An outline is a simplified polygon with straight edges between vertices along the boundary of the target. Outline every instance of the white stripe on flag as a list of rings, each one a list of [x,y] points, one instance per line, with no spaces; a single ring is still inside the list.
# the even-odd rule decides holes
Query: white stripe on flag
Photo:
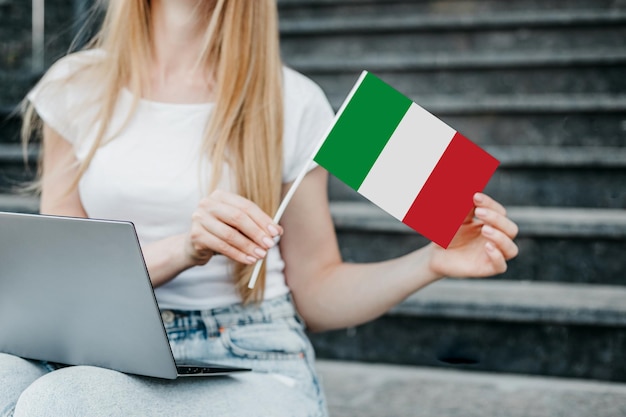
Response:
[[[359,188],[358,192],[401,221],[424,185],[455,134],[456,131],[418,105],[413,102]]]

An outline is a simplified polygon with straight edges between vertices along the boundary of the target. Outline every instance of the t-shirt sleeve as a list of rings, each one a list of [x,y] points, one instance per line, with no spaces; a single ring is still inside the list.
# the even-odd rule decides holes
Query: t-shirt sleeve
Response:
[[[284,143],[285,155],[283,174],[283,183],[293,182],[300,172],[306,167],[310,171],[318,165],[312,161],[313,153],[330,127],[334,118],[334,111],[322,89],[310,80],[297,73],[300,78],[294,83],[299,84],[286,92]]]
[[[32,104],[35,110],[41,119],[64,138],[75,146],[77,145],[78,135],[75,119],[77,110],[81,107],[81,101],[84,97],[85,93],[76,74],[92,55],[84,52],[64,57],[56,62],[28,94],[27,98]]]

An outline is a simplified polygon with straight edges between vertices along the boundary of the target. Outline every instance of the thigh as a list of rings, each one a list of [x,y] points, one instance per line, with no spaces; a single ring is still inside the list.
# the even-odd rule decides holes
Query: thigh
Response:
[[[152,416],[254,416],[293,417],[317,416],[309,411],[314,404],[306,405],[313,400],[269,375],[251,372],[229,376],[190,378],[171,381],[129,375],[106,369],[86,366],[77,366],[54,371],[39,379],[28,388],[19,399],[15,412],[15,417],[78,416],[111,416],[115,417]]]
[[[46,366],[42,363],[23,359],[19,357],[3,353],[0,353],[0,417],[11,416],[17,400],[24,390],[39,378],[49,372]]]

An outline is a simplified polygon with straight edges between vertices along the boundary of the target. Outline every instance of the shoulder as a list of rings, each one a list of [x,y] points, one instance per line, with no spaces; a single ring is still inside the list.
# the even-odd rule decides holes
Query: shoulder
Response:
[[[296,134],[301,130],[303,126],[308,129],[315,125],[327,125],[329,120],[334,116],[333,110],[324,92],[320,86],[312,80],[304,75],[288,67],[284,67],[283,71],[285,122],[286,134]]]
[[[300,128],[304,124],[309,125],[316,124],[327,125],[329,120],[334,116],[334,112],[327,98],[325,93],[319,85],[306,76],[288,67],[284,67],[283,73],[285,121],[285,126],[287,131]]]
[[[35,109],[40,118],[70,142],[75,143],[80,134],[77,128],[90,124],[86,117],[78,117],[87,114],[91,115],[96,108],[94,99],[100,91],[99,83],[93,72],[86,69],[91,68],[105,56],[100,50],[89,50],[68,55],[60,59],[46,72],[42,78],[27,95],[27,99]]]
[[[54,63],[47,71],[35,86],[28,94],[27,98],[35,104],[50,105],[64,104],[61,102],[65,100],[67,106],[71,100],[73,103],[82,97],[88,96],[94,92],[94,87],[99,84],[97,74],[91,69],[98,68],[97,64],[103,60],[105,56],[104,51],[94,49],[73,53],[65,56]]]
[[[61,58],[52,65],[45,74],[42,81],[49,82],[59,80],[67,80],[81,73],[100,62],[104,59],[105,55],[104,51],[96,49],[91,49],[69,54]]]
[[[50,96],[49,98],[60,95],[73,96],[79,97],[85,94],[87,90],[98,84],[97,80],[98,78],[92,69],[96,68],[98,63],[104,59],[105,55],[102,50],[86,50],[67,55],[55,62],[47,71],[39,81],[35,87],[29,92],[28,97],[31,101],[42,95]]]
[[[328,106],[328,101],[324,92],[320,86],[312,80],[306,76],[289,67],[285,66],[283,70],[284,89],[285,101],[288,106],[295,106],[295,108],[303,106],[317,105]]]

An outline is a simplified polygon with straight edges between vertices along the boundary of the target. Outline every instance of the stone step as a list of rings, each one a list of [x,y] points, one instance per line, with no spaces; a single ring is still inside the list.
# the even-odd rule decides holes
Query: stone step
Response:
[[[453,369],[616,381],[626,382],[626,287],[577,284],[529,283],[520,282],[475,280],[443,280],[423,289],[380,318],[369,323],[349,329],[312,334],[312,340],[320,358],[428,366]]]
[[[507,213],[520,227],[520,237],[527,236],[586,238],[626,239],[626,210],[614,209],[591,209],[548,207],[507,207]],[[341,230],[403,234],[415,234],[413,230],[371,203],[366,201],[359,202],[331,201],[330,205],[332,217],[337,228]]]
[[[416,56],[405,56],[395,55],[346,59],[318,56],[311,56],[304,59],[286,57],[287,64],[310,77],[321,86],[323,90],[330,94],[342,93],[350,90],[358,73],[363,70],[368,70],[406,94],[416,97],[441,95],[482,98],[483,96],[557,94],[600,94],[613,95],[626,93],[626,50],[600,50],[596,51],[576,51],[571,53],[551,54],[510,53],[506,54],[449,54],[445,53]]]
[[[502,95],[484,96],[479,98],[473,97],[423,96],[419,97],[409,96],[414,101],[431,112],[445,116],[479,116],[487,114],[512,115],[554,114],[559,115],[565,114],[578,115],[605,113],[610,114],[619,114],[622,118],[626,112],[626,95],[586,94],[536,94],[518,96]],[[346,98],[348,92],[341,94],[330,92],[328,96],[332,105],[338,109]]]
[[[626,132],[626,96],[548,94],[515,96],[507,95],[478,97],[422,96],[410,96],[413,100],[474,141],[483,145],[563,146],[625,146],[624,136]],[[333,92],[327,93],[331,102],[337,110],[350,90],[338,94]]]
[[[540,101],[510,98],[508,103],[498,106],[487,97],[474,99],[475,107],[467,100],[467,107],[461,108],[463,99],[456,103],[456,109],[443,103],[441,105],[419,101],[425,107],[448,124],[474,141],[482,145],[567,147],[590,146],[623,147],[626,142],[626,112],[604,110],[602,105],[595,106],[592,99],[579,101],[574,97],[569,105],[564,101],[568,99],[563,95],[562,100],[554,101],[555,108],[551,108],[549,101],[541,105]],[[481,106],[484,102],[484,107],[492,107],[481,114]],[[450,102],[457,100],[450,97]]]
[[[452,13],[440,14],[417,11],[392,9],[382,3],[379,7],[369,9],[367,15],[347,11],[340,13],[335,8],[335,13],[331,14],[318,11],[310,13],[308,17],[299,16],[293,19],[281,14],[280,32],[283,37],[346,34],[398,33],[403,32],[434,32],[478,31],[505,29],[565,28],[576,28],[621,26],[626,24],[626,10],[615,9],[611,10],[594,9],[564,10],[560,9],[540,10],[520,10],[512,12]]]
[[[386,57],[393,54],[420,55],[446,52],[451,53],[479,54],[488,52],[497,53],[514,51],[530,53],[540,50],[547,51],[554,50],[571,51],[598,48],[610,49],[623,47],[623,40],[626,34],[626,28],[620,26],[603,29],[581,29],[577,28],[539,29],[531,31],[525,30],[493,30],[481,32],[422,33],[418,35],[411,33],[383,33],[339,35],[281,38],[281,48],[284,56],[294,59],[304,59],[311,56],[318,56],[327,59],[355,59],[362,56],[372,60],[379,55]]]
[[[318,360],[316,366],[326,392],[330,415],[337,417],[378,417],[383,416],[406,417],[483,417],[487,416],[510,417],[552,417],[557,416],[580,417],[612,417],[626,415],[626,384],[601,382],[576,379],[460,371],[449,369],[436,369],[424,367],[330,360]]]
[[[5,193],[18,192],[25,184],[25,182],[30,181],[34,178],[37,171],[37,162],[38,148],[33,146],[30,147],[26,157],[20,144],[4,144],[0,142],[0,191]]]
[[[20,139],[20,135],[21,119],[19,111],[19,105],[14,103],[12,104],[8,104],[0,105],[0,144],[13,143],[19,143]]]
[[[501,165],[485,189],[486,192],[495,196],[506,205],[523,206],[552,206],[573,207],[626,208],[626,190],[623,185],[626,184],[626,147],[561,147],[487,146],[485,149],[501,161]],[[331,175],[329,182],[329,197],[336,201],[362,201],[363,197]]]
[[[507,272],[493,279],[516,281],[563,282],[615,285],[626,285],[626,262],[623,255],[626,251],[626,210],[531,207],[507,207],[509,215],[518,225],[520,230],[516,242],[520,249],[520,255],[509,263]],[[425,245],[429,242],[417,233],[369,202],[351,202],[331,201],[331,210],[343,258],[348,261],[359,262],[373,262],[397,257]]]
[[[558,50],[571,52],[582,49],[607,48],[622,48],[626,25],[626,11],[586,12],[575,14],[553,11],[551,12],[511,13],[471,16],[444,16],[437,18],[430,15],[362,18],[345,16],[336,19],[312,18],[281,22],[281,48],[284,55],[294,58],[304,58],[308,56],[319,56],[350,59],[360,57],[374,58],[379,55],[387,56],[391,54],[412,55],[439,53],[471,53],[524,51],[529,53]]]
[[[528,53],[513,51],[502,52],[497,54],[486,53],[478,54],[452,54],[444,52],[416,56],[401,54],[391,54],[374,57],[360,56],[349,59],[328,57],[286,57],[288,63],[308,74],[329,74],[351,72],[358,72],[364,68],[374,71],[394,71],[403,72],[414,71],[419,72],[428,71],[485,69],[489,70],[510,69],[541,68],[559,68],[563,69],[596,66],[601,67],[620,66],[626,63],[626,52],[623,48],[601,49],[596,48],[587,50],[563,51],[535,51]]]
[[[36,214],[39,212],[39,200],[35,196],[24,194],[6,194],[0,193],[0,211],[7,212],[29,213]]]
[[[427,14],[435,16],[446,15],[476,15],[488,13],[514,13],[534,11],[552,12],[556,10],[565,11],[617,11],[626,9],[626,5],[622,1],[608,0],[520,0],[513,2],[504,2],[497,0],[422,0],[418,1],[408,0],[278,0],[279,12],[283,19],[297,19],[306,18],[314,15],[323,18],[333,18],[337,16],[371,17],[383,14],[384,16],[413,15],[422,16]]]
[[[37,81],[41,75],[40,73],[33,73],[29,71],[20,70],[4,71],[0,71],[0,106],[8,107],[22,101],[29,90]]]

